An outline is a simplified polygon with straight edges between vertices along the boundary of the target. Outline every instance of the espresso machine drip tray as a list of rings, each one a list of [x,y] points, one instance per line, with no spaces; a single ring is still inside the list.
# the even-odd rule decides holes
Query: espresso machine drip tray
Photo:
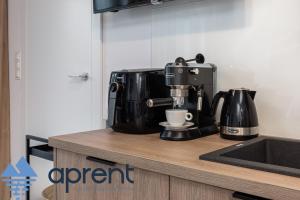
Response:
[[[189,128],[185,127],[172,129],[173,128],[164,127],[162,128],[160,133],[160,137],[162,140],[175,141],[185,141],[192,140],[204,137],[215,134],[219,132],[219,130],[216,126],[212,125],[213,126],[202,127],[204,128],[199,128],[194,126]]]
[[[202,137],[202,134],[198,127],[192,127],[192,128],[174,129],[163,128],[160,135],[160,138],[164,140],[175,141],[186,141],[196,139]]]

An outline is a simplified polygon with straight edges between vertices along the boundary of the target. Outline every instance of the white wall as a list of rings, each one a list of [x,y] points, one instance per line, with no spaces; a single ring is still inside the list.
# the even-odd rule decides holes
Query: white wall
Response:
[[[107,93],[109,72],[114,69],[145,67],[163,67],[168,62],[172,61],[178,56],[190,58],[200,51],[206,56],[207,62],[214,63],[218,66],[218,90],[225,90],[240,87],[246,87],[258,91],[256,101],[257,109],[260,117],[261,134],[296,138],[300,138],[300,92],[298,88],[300,84],[300,64],[299,60],[300,54],[300,0],[211,0],[199,1],[195,0],[185,4],[180,1],[169,3],[159,7],[148,7],[126,10],[116,13],[108,13],[104,15],[104,67],[106,75],[104,88]]]

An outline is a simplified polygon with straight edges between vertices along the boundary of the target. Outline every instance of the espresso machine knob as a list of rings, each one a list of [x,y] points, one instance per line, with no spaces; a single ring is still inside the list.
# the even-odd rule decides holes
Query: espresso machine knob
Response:
[[[203,64],[205,62],[205,58],[204,55],[200,54],[197,54],[195,59],[196,63],[201,64]]]
[[[196,61],[196,63],[201,64],[203,64],[205,62],[205,58],[203,54],[199,53],[199,55],[198,53],[194,59],[191,59],[187,60],[184,62],[189,62]]]
[[[194,59],[185,60],[184,58],[180,57],[178,57],[175,61],[176,65],[182,64],[182,66],[188,66],[188,64],[186,63],[196,61],[196,63],[201,64],[203,64],[205,61],[205,56],[204,58],[203,54],[199,53],[199,55],[198,53]]]
[[[175,64],[177,65],[181,65],[180,64],[183,66],[187,67],[188,65],[186,60],[185,62],[185,59],[181,57],[179,57],[175,60]]]

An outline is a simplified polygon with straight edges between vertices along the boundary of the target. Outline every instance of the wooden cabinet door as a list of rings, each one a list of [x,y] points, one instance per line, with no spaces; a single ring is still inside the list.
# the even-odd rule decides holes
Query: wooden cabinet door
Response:
[[[107,177],[105,182],[101,183],[98,183],[93,180],[91,175],[93,170],[99,169],[103,170],[108,173],[110,169],[116,169],[120,170],[124,172],[126,166],[117,164],[113,166],[109,163],[101,162],[97,161],[97,159],[93,160],[88,160],[88,157],[83,155],[73,153],[61,150],[57,150],[56,163],[56,167],[66,169],[75,168],[80,170],[82,174],[81,180],[77,183],[73,184],[69,186],[69,191],[70,192],[66,193],[66,183],[56,185],[57,191],[57,200],[133,200],[133,184],[125,181],[125,177],[121,175],[118,171],[112,172],[111,180]],[[75,171],[75,173],[70,174],[70,179],[75,181],[78,176]],[[91,171],[87,172],[84,181],[83,172],[83,168],[87,169],[91,169]],[[121,178],[124,178],[124,185],[122,182]],[[102,178],[96,178],[100,182]]]
[[[99,184],[92,180],[91,172],[88,172],[86,177],[85,184],[83,181],[83,176],[81,181],[75,184],[69,185],[69,193],[66,193],[66,184],[57,184],[55,188],[57,200],[169,200],[169,177],[161,174],[150,172],[135,168],[134,171],[129,172],[130,179],[134,180],[133,184],[124,179],[124,183],[122,183],[122,175],[117,171],[112,174],[111,179]],[[56,149],[55,165],[56,167],[66,169],[75,168],[81,170],[84,168],[90,168],[91,170],[100,169],[107,171],[114,169],[126,171],[126,166],[118,164],[111,166],[109,162],[105,163],[98,159],[88,160],[86,156],[62,150]],[[72,180],[76,180],[77,174],[73,172],[70,176]],[[55,179],[59,178],[58,174]]]
[[[169,200],[169,176],[153,172],[143,170],[139,169],[135,169],[134,172],[134,200]]]
[[[233,192],[232,191],[216,187],[190,181],[178,178],[172,177],[170,179],[170,200],[231,200],[235,199],[232,196]]]

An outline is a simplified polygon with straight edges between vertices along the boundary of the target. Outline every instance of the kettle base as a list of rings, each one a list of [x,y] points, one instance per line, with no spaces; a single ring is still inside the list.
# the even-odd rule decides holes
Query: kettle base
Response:
[[[242,141],[249,140],[255,138],[259,136],[259,134],[251,135],[243,135],[245,136],[238,135],[240,136],[234,135],[229,135],[220,133],[221,138],[229,140]]]

